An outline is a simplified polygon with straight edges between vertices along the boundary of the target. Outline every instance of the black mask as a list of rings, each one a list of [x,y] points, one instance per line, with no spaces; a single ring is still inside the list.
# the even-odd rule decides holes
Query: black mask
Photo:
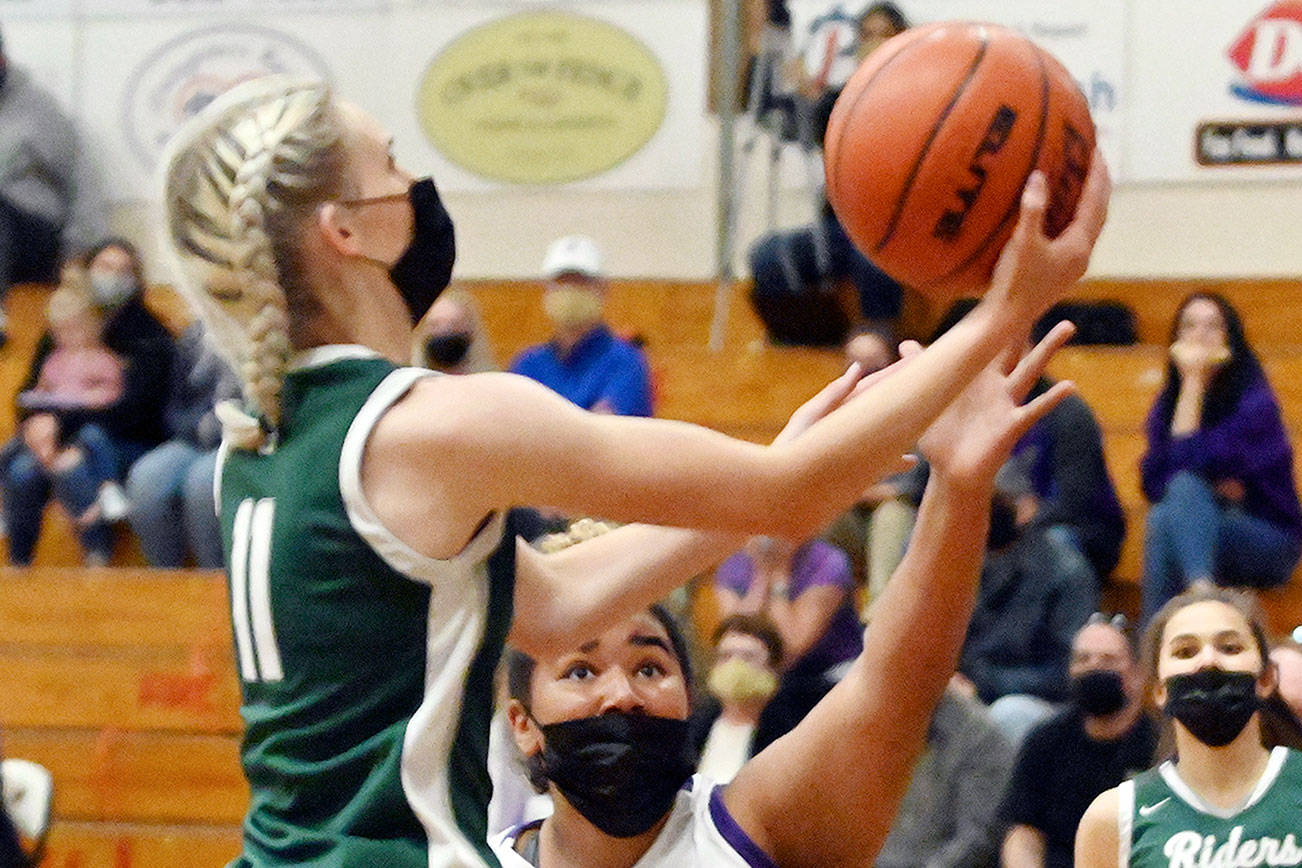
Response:
[[[539,726],[547,740],[540,756],[542,771],[582,816],[607,835],[625,839],[648,831],[670,811],[677,793],[695,769],[697,759],[685,720],[612,712],[600,716]]]
[[[472,338],[469,333],[460,332],[429,336],[425,349],[427,362],[438,367],[447,368],[454,367],[462,362],[466,356],[470,346]]]
[[[1185,726],[1194,737],[1213,748],[1227,745],[1237,737],[1260,706],[1260,700],[1255,691],[1257,676],[1253,673],[1212,668],[1170,677],[1165,682],[1168,695],[1164,712]]]
[[[408,308],[414,325],[420,320],[439,295],[449,284],[456,256],[455,234],[453,222],[442,201],[431,177],[414,181],[408,193],[414,215],[414,236],[405,251],[389,271],[390,279],[400,292]]]
[[[1085,673],[1072,679],[1071,684],[1072,696],[1077,705],[1087,716],[1105,716],[1115,713],[1125,706],[1127,698],[1125,692],[1121,673],[1111,670],[1098,670]]]
[[[991,502],[990,521],[987,539],[987,549],[991,551],[999,551],[1010,545],[1018,539],[1019,533],[1015,506],[1008,498],[1002,495],[996,495]]]

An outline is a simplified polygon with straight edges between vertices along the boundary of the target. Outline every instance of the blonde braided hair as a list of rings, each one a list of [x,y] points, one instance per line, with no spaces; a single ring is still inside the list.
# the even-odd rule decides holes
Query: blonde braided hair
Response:
[[[249,410],[230,404],[218,408],[227,441],[239,449],[270,449],[275,441],[267,436],[281,424],[281,388],[291,352],[292,313],[314,303],[304,282],[296,241],[297,232],[321,202],[338,196],[342,182],[343,127],[334,108],[330,91],[322,84],[275,76],[246,83],[229,91],[187,124],[172,142],[163,177],[167,242],[180,260],[184,289],[206,324],[216,346],[240,376]]]

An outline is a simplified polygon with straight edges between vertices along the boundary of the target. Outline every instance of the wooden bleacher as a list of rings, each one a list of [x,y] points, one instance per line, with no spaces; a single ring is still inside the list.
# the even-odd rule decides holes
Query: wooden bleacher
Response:
[[[55,774],[55,820],[45,864],[54,868],[139,868],[222,865],[239,850],[239,822],[248,800],[237,757],[240,726],[224,581],[217,572],[147,570],[128,539],[120,546],[113,569],[61,569],[79,564],[79,552],[64,519],[51,515],[32,570],[0,569],[0,696],[0,727],[6,753],[45,764]],[[770,348],[740,286],[733,292],[724,348],[717,354],[706,349],[715,288],[700,283],[630,282],[614,286],[608,310],[617,327],[643,335],[657,377],[660,415],[699,422],[760,443],[772,438],[795,407],[843,368],[837,351]],[[1134,611],[1144,504],[1138,488],[1137,462],[1143,448],[1142,417],[1160,384],[1166,323],[1181,296],[1202,282],[1099,281],[1081,284],[1081,298],[1120,298],[1136,307],[1143,344],[1129,348],[1068,348],[1053,362],[1054,375],[1075,380],[1101,420],[1109,465],[1131,520],[1123,561],[1109,591],[1109,602]],[[1212,285],[1237,301],[1280,395],[1295,445],[1302,430],[1302,349],[1294,340],[1290,312],[1302,308],[1302,281],[1237,281]],[[538,284],[486,282],[472,285],[501,361],[547,334]],[[23,287],[10,295],[11,341],[0,354],[0,388],[8,398],[17,388],[39,329],[45,290]],[[1302,576],[1264,597],[1276,632],[1302,623]],[[174,324],[184,323],[185,311],[167,291],[154,291],[150,301]],[[14,423],[8,409],[0,414],[0,434],[8,436]],[[914,321],[924,323],[933,312],[914,307]]]

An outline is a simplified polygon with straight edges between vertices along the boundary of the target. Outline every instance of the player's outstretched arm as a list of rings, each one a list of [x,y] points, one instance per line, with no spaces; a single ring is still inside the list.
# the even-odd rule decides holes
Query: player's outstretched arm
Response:
[[[953,670],[975,597],[984,551],[993,478],[1020,435],[1072,389],[1063,382],[1027,405],[1019,404],[1053,351],[1071,334],[1070,326],[1059,327],[1009,374],[998,360],[989,365],[929,429],[920,444],[933,469],[908,552],[887,587],[865,636],[865,648],[849,673],[796,729],[751,760],[728,787],[724,798],[735,819],[780,865],[869,865],[887,833],[924,742],[931,713]]]

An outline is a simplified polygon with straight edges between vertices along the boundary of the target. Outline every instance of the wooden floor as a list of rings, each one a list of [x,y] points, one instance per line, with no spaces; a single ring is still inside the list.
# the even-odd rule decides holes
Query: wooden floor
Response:
[[[249,797],[237,763],[240,726],[224,580],[218,572],[148,570],[126,532],[110,569],[84,570],[66,520],[51,514],[33,570],[0,569],[0,725],[6,754],[32,759],[52,770],[56,781],[53,831],[46,865],[58,868],[139,868],[222,865],[239,850],[239,821]],[[658,384],[658,415],[697,422],[761,443],[772,438],[792,410],[843,368],[837,351],[769,347],[740,286],[729,293],[726,337],[719,353],[705,347],[716,297],[714,287],[697,283],[623,282],[613,287],[608,310],[617,328],[643,336]],[[1164,327],[1178,301],[1196,282],[1111,281],[1081,284],[1081,298],[1122,298],[1134,303],[1143,344],[1126,348],[1068,348],[1052,363],[1055,376],[1073,379],[1100,419],[1109,466],[1131,521],[1125,552],[1108,593],[1112,605],[1134,609],[1144,509],[1136,467],[1143,448],[1142,419],[1162,379]],[[1285,419],[1296,445],[1302,435],[1302,348],[1295,335],[1302,306],[1302,281],[1235,281],[1210,285],[1238,301],[1284,406]],[[548,333],[539,302],[542,287],[532,283],[478,283],[469,287],[482,309],[501,363]],[[45,290],[16,289],[9,301],[12,340],[0,354],[0,397],[14,394],[39,330]],[[1273,628],[1278,632],[1302,623],[1302,577],[1266,598]],[[153,291],[150,302],[176,324],[185,321],[184,309],[170,293]],[[914,298],[910,315],[920,331],[938,314]],[[0,435],[13,431],[8,400],[0,414]]]

